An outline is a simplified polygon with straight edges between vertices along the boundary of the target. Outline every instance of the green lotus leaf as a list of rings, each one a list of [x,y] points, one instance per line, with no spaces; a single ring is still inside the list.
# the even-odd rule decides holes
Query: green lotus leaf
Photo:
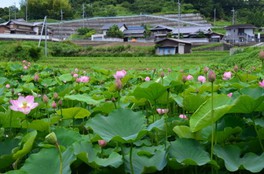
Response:
[[[159,83],[153,82],[145,82],[139,86],[133,91],[132,95],[136,97],[137,99],[144,98],[151,101],[155,101],[156,100],[160,97],[167,91],[167,87],[165,87]]]
[[[188,111],[193,112],[197,110],[201,104],[202,104],[206,101],[206,97],[201,95],[197,95],[187,94],[189,95],[185,95],[183,98],[183,104],[184,110]]]
[[[1,163],[0,167],[0,171],[5,168],[11,165],[12,165],[12,164],[15,160],[14,158],[13,160],[12,154],[12,150],[16,147],[18,146],[19,142],[19,140],[17,139],[8,139],[2,142],[0,142],[0,165]]]
[[[212,115],[212,98],[210,98],[199,107],[191,117],[190,120],[190,127],[192,132],[196,132],[209,125],[216,122],[218,120],[229,111],[232,107],[231,102],[232,102],[230,98],[225,95],[218,95],[213,98],[213,118]]]
[[[241,168],[245,169],[253,173],[257,173],[264,169],[264,153],[263,153],[259,156],[251,152],[247,153],[241,158],[241,151],[239,147],[234,145],[230,145],[223,147],[219,146],[221,145],[216,145],[214,148],[214,153],[220,158],[224,160],[225,166],[227,170],[232,172],[236,171]]]
[[[154,146],[150,147],[145,147],[137,148],[133,148],[132,153],[132,159],[133,169],[135,174],[148,173],[155,173],[156,171],[160,171],[164,169],[164,168],[167,164],[167,160],[166,157],[167,157],[165,149],[163,146]],[[128,152],[126,156],[125,154],[125,170],[129,173],[131,173],[130,162],[130,156]]]
[[[169,151],[170,158],[175,158],[176,161],[184,165],[196,165],[201,166],[206,164],[210,162],[211,161],[210,158],[209,153],[205,151],[203,147],[198,141],[191,139],[181,139],[181,138],[171,143],[171,145]]]
[[[64,81],[62,82],[66,81],[67,82],[72,80],[73,78],[71,74],[72,73],[66,73],[68,74],[63,74],[58,77],[60,81]]]
[[[26,159],[25,163],[20,170],[25,172],[29,174],[36,174],[34,173],[43,174],[49,174],[47,173],[54,174],[59,174],[60,172],[60,166],[59,153],[57,149],[55,148],[49,148],[47,149],[41,149],[38,153],[34,154],[31,154],[27,160]],[[76,158],[73,153],[73,149],[72,148],[68,148],[65,152],[62,153],[62,173],[65,174],[71,174],[71,171],[70,166],[73,161],[75,161]]]
[[[28,125],[28,129],[29,128],[39,131],[49,131],[49,123],[45,120],[34,120]]]
[[[91,113],[86,109],[78,107],[72,107],[74,108],[69,108],[58,110],[57,109],[57,114],[60,115],[62,115],[63,119],[74,119],[72,118],[78,119],[82,119],[86,117],[90,116]]]
[[[106,167],[110,166],[116,168],[123,164],[122,155],[121,155],[116,152],[112,150],[110,153],[105,155],[109,155],[107,157],[103,156],[107,153],[107,152],[100,150],[102,149],[98,147],[100,146],[94,147],[90,142],[86,141],[81,141],[83,142],[74,143],[73,146],[74,150],[74,154],[81,160],[87,164],[95,168],[102,167]]]
[[[230,109],[229,113],[250,113],[256,110],[264,100],[264,96],[260,97],[256,99],[251,97],[252,96],[244,95],[240,95],[234,102],[234,106]]]
[[[86,125],[87,127],[91,127],[94,131],[97,134],[102,138],[107,141],[109,141],[113,139],[120,142],[128,142],[134,141],[141,138],[146,133],[143,133],[147,131],[146,128],[145,122],[146,122],[145,116],[140,112],[134,112],[130,110],[126,109],[118,109],[110,113],[107,117],[105,116],[100,115],[96,116],[88,121]]]
[[[182,125],[180,126],[175,126],[173,129],[174,132],[181,138],[190,138],[194,139],[195,136],[194,135],[192,131],[191,133],[190,127]]]
[[[105,114],[109,114],[111,112],[115,109],[115,106],[113,102],[104,102],[106,103],[102,103],[98,106],[93,109],[94,112],[97,111],[101,112]]]
[[[75,95],[67,95],[66,94],[65,99],[78,101],[88,103],[86,104],[93,105],[97,105],[101,102],[97,100],[94,100],[93,98],[86,94],[77,94]]]
[[[57,127],[54,131],[55,135],[56,134],[59,144],[66,147],[71,146],[73,143],[81,140],[81,136],[78,131],[76,131],[62,127]]]
[[[16,159],[20,159],[26,155],[30,152],[33,146],[33,144],[37,135],[37,131],[35,130],[33,131],[28,133],[22,138],[21,143],[21,147],[23,148],[19,149],[16,149],[13,155],[13,158]]]

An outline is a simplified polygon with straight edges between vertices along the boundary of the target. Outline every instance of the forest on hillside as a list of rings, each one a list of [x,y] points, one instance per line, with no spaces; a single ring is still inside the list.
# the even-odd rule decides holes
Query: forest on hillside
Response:
[[[5,8],[0,8],[0,17],[2,21],[6,21],[10,18],[25,18],[26,16],[30,20],[42,19],[47,15],[49,19],[64,20],[76,19],[100,16],[119,16],[141,14],[161,14],[178,13],[178,5],[180,1],[181,13],[200,13],[209,19],[213,19],[215,17],[219,19],[231,20],[233,15],[237,21],[239,21],[253,24],[259,27],[263,26],[264,20],[264,0],[21,0],[20,4],[21,8],[19,9],[15,7]]]

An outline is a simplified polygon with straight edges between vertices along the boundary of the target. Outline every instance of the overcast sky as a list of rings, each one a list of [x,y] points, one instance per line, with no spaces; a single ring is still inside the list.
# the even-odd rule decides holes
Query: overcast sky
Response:
[[[0,0],[0,8],[8,7],[13,5],[17,5],[16,6],[18,9],[20,5],[20,0]]]

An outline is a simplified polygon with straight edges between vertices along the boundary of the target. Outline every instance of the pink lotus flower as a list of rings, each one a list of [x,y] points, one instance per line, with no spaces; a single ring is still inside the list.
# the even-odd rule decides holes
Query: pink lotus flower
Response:
[[[73,76],[75,78],[79,77],[78,76],[78,74],[74,73]]]
[[[54,110],[57,106],[56,102],[54,100],[51,105]]]
[[[227,96],[231,98],[233,94],[232,92],[230,93],[228,93]]]
[[[104,140],[98,140],[98,145],[101,147],[105,147],[107,144],[108,143]]]
[[[192,75],[188,75],[186,78],[186,80],[193,80],[193,76]]]
[[[119,79],[123,78],[126,74],[127,72],[124,70],[120,70],[122,71],[116,71],[116,74],[114,76],[115,79]]]
[[[182,114],[181,115],[180,113],[179,118],[184,119],[186,119],[187,121],[188,117],[186,115]]]
[[[232,73],[230,72],[225,72],[223,75],[223,80],[227,80],[231,79],[232,75]]]
[[[150,77],[147,76],[145,79],[145,81],[150,81]]]
[[[6,84],[6,88],[10,88],[10,84]]]
[[[198,81],[201,83],[205,83],[206,81],[206,77],[202,76],[198,76]]]
[[[22,96],[18,96],[20,97],[16,100],[10,100],[10,104],[11,102],[12,106],[10,106],[10,109],[14,111],[18,111],[23,113],[26,114],[30,113],[30,111],[38,106],[38,103],[34,103],[34,96],[29,95],[29,96],[24,97]]]
[[[159,108],[155,110],[159,113],[157,114],[161,114],[160,115],[168,113],[169,110],[167,109],[163,109]]]
[[[263,88],[264,88],[264,80],[260,81],[262,82],[259,82],[259,86]]]
[[[77,77],[76,82],[85,83],[89,82],[89,77],[87,76],[82,76],[78,78]]]

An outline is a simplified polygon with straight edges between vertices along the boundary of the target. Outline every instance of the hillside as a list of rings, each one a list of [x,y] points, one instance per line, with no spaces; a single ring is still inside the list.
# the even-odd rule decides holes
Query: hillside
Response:
[[[99,34],[101,31],[102,26],[109,23],[124,23],[128,26],[137,25],[141,25],[143,24],[152,27],[156,25],[165,25],[173,27],[177,27],[179,22],[181,26],[190,26],[194,25],[209,26],[211,25],[198,13],[191,13],[189,14],[182,14],[181,16],[181,20],[178,20],[178,15],[176,14],[164,15],[135,15],[131,16],[109,17],[103,17],[87,18],[79,20],[66,21],[55,23],[48,23],[49,27],[53,30],[53,37],[61,38],[65,38],[74,33],[75,33],[78,28],[85,27],[91,28],[95,29]]]

